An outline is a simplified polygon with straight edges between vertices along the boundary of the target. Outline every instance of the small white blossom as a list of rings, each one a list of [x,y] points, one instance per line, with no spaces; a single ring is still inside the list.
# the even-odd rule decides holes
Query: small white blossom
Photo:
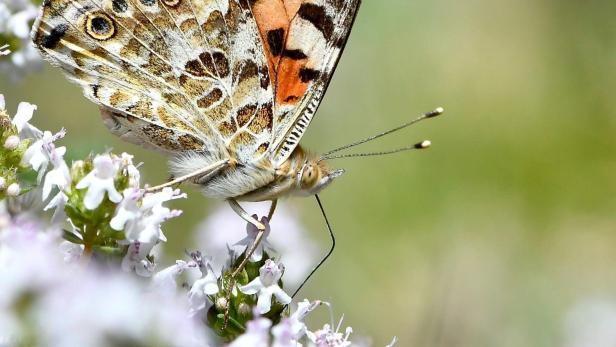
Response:
[[[13,125],[17,128],[18,132],[21,132],[26,126],[32,117],[34,112],[37,108],[36,105],[25,102],[20,102],[17,112],[12,120]]]
[[[51,163],[54,168],[46,173],[43,186],[42,199],[45,200],[48,198],[54,185],[61,191],[65,190],[69,186],[71,179],[68,167],[63,158],[66,151],[65,147],[56,148],[51,142],[46,148]]]
[[[201,273],[201,277],[194,282],[189,292],[190,314],[193,316],[208,309],[211,304],[208,299],[208,295],[213,295],[219,292],[218,281],[213,269],[209,263],[209,259],[203,259],[200,253],[197,252],[192,254],[193,260],[198,267]]]
[[[17,148],[20,142],[20,138],[19,137],[15,135],[8,136],[4,143],[4,148],[8,150],[13,150]]]
[[[64,129],[57,133],[55,135],[48,131],[43,132],[40,138],[30,145],[26,150],[22,159],[22,163],[30,165],[34,170],[39,172],[38,181],[41,181],[51,159],[50,149],[55,148],[53,142],[65,136],[65,132]]]
[[[6,194],[9,196],[17,196],[20,194],[21,190],[21,189],[18,183],[13,183],[9,185],[6,190]]]
[[[115,203],[119,203],[122,199],[122,195],[116,189],[114,182],[117,172],[117,168],[113,160],[109,155],[105,154],[106,155],[99,155],[93,159],[93,168],[76,186],[77,189],[88,189],[84,198],[84,203],[85,207],[91,210],[96,208],[101,204],[107,192],[109,200]]]
[[[272,347],[293,347],[302,346],[298,343],[293,331],[293,327],[291,322],[288,318],[284,318],[281,322],[272,328],[272,334],[274,338],[272,345]]]
[[[158,288],[171,293],[175,292],[177,288],[177,280],[178,276],[182,274],[185,270],[194,265],[182,260],[177,260],[175,264],[157,272],[152,278],[152,285]]]
[[[258,318],[248,322],[246,332],[234,340],[228,347],[269,347],[269,331],[272,323],[269,319],[263,318]]]
[[[141,207],[139,203],[144,193],[143,189],[135,188],[128,188],[123,191],[124,198],[118,206],[116,213],[110,222],[110,226],[115,230],[123,230],[127,222],[132,221],[141,216]]]
[[[136,166],[132,163],[134,156],[126,153],[122,153],[119,158],[120,162],[120,169],[124,175],[129,177],[129,186],[134,188],[138,188],[140,183],[140,173]]]
[[[240,286],[239,288],[242,293],[250,295],[257,294],[258,296],[256,309],[259,314],[264,314],[270,311],[272,296],[275,296],[278,301],[282,304],[287,304],[291,302],[292,298],[288,295],[279,287],[278,282],[282,276],[283,272],[283,268],[282,265],[278,265],[269,258],[259,270],[260,275],[245,286]]]
[[[266,249],[271,250],[272,248],[267,239],[269,237],[271,230],[268,219],[265,216],[261,218],[260,222],[265,225],[265,229],[263,237],[253,253],[250,258],[250,262],[259,262],[263,258],[263,254]],[[247,223],[246,230],[247,236],[233,245],[233,248],[239,247],[241,249],[240,253],[247,251],[255,241],[259,231],[256,226],[251,223]],[[251,217],[258,219],[258,217],[256,214]]]
[[[45,211],[55,208],[52,218],[52,223],[54,224],[63,220],[65,216],[64,209],[65,206],[68,201],[68,197],[63,191],[59,191],[49,202],[44,208]]]
[[[343,319],[341,319],[335,331],[329,324],[325,324],[322,329],[312,332],[308,331],[307,334],[311,342],[315,344],[315,347],[348,347],[353,345],[349,340],[349,336],[353,331],[351,327],[347,327],[344,334],[339,332]]]
[[[130,243],[126,254],[123,259],[121,265],[122,270],[126,272],[134,272],[138,275],[144,277],[151,277],[154,271],[155,264],[147,258],[156,243],[142,243],[138,241]]]
[[[0,190],[4,189],[6,185],[6,179],[4,177],[0,177]]]

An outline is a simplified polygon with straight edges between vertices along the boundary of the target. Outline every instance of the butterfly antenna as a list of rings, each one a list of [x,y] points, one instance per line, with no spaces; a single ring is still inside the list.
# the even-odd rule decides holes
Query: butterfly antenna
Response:
[[[406,151],[426,149],[431,147],[432,143],[428,140],[424,140],[424,141],[417,143],[413,145],[392,150],[376,152],[362,153],[358,153],[346,154],[330,156],[322,157],[321,160],[327,160],[344,158],[361,157],[367,157],[388,155]]]
[[[440,107],[432,111],[424,114],[417,118],[411,121],[394,128],[378,134],[369,137],[338,148],[334,149],[323,154],[321,158],[322,160],[326,158],[331,156],[331,154],[353,147],[366,143],[379,138],[406,128],[423,120],[436,117],[444,113],[444,108]]]
[[[318,195],[315,194],[315,197],[326,223],[332,243],[331,247],[327,253],[322,259],[312,270],[309,274],[295,291],[292,296],[293,299],[313,275],[325,262],[330,257],[334,250],[336,245],[336,241],[335,236],[332,229],[329,221],[325,212],[321,201]]]

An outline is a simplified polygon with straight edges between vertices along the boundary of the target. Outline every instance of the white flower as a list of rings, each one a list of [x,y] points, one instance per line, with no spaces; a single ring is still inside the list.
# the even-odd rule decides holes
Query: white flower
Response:
[[[269,237],[271,230],[268,219],[265,216],[261,218],[260,222],[265,225],[266,229],[265,229],[263,237],[261,241],[254,251],[250,258],[250,262],[259,262],[263,258],[263,254],[266,249],[272,249],[272,248],[267,239]],[[241,253],[247,251],[255,241],[259,231],[252,223],[247,223],[246,230],[247,236],[233,245],[234,248],[239,246]],[[258,219],[258,217],[256,214],[251,217]]]
[[[162,290],[170,293],[174,293],[177,288],[177,280],[178,276],[182,274],[185,270],[195,265],[182,260],[176,260],[176,264],[168,267],[156,273],[152,278],[152,285]]]
[[[240,286],[239,288],[241,292],[248,295],[257,294],[258,296],[256,310],[259,314],[263,314],[269,312],[271,307],[271,300],[273,295],[282,304],[287,304],[291,302],[292,298],[288,295],[279,287],[278,282],[282,276],[283,270],[282,265],[278,265],[269,258],[259,270],[260,275],[245,286]]]
[[[140,177],[140,173],[136,166],[133,164],[132,160],[134,156],[126,153],[122,153],[119,158],[120,162],[120,169],[122,172],[122,174],[129,177],[129,186],[135,188],[139,188]]]
[[[339,332],[343,319],[342,317],[336,329],[337,330],[333,330],[329,324],[325,324],[322,329],[312,332],[308,331],[307,334],[311,342],[315,344],[315,347],[347,347],[352,346],[352,342],[348,340],[350,335],[353,331],[351,327],[347,327],[344,334]]]
[[[291,322],[288,318],[284,318],[280,323],[272,328],[272,334],[274,338],[273,342],[272,347],[293,347],[300,346],[296,339],[293,331],[293,327]]]
[[[123,259],[121,265],[122,270],[126,272],[134,272],[143,277],[151,277],[154,271],[155,264],[147,258],[156,243],[142,243],[138,241],[130,243],[126,254]]]
[[[208,296],[213,295],[219,292],[218,281],[216,276],[208,260],[203,258],[199,252],[196,252],[191,255],[195,264],[198,266],[202,276],[194,282],[189,292],[190,314],[193,316],[208,309],[210,304]]]
[[[258,318],[248,322],[246,332],[234,340],[228,347],[269,347],[269,329],[272,323],[269,319],[263,318]]]
[[[17,112],[12,120],[13,125],[17,128],[18,132],[21,132],[26,126],[28,122],[32,117],[34,112],[37,108],[37,106],[26,102],[20,102]]]
[[[44,201],[48,198],[54,185],[61,191],[65,190],[69,186],[71,179],[68,167],[63,158],[66,151],[66,147],[55,148],[52,142],[46,147],[52,166],[53,164],[53,169],[48,172],[45,176],[43,187],[42,198]]]
[[[308,314],[322,304],[328,305],[330,304],[320,301],[309,302],[306,298],[303,302],[299,302],[295,312],[287,319],[291,328],[292,333],[295,340],[299,340],[305,335],[308,330],[304,322],[304,321]]]
[[[53,134],[49,131],[45,131],[38,140],[31,144],[26,150],[22,159],[22,163],[30,165],[34,170],[39,172],[38,181],[40,182],[46,170],[51,159],[51,155],[50,150],[54,148],[53,142],[65,136],[65,132],[63,128],[60,132]],[[22,123],[27,126],[27,120]]]
[[[160,225],[168,219],[179,216],[182,212],[178,210],[172,210],[162,205],[165,202],[180,198],[185,198],[187,194],[181,194],[179,190],[175,190],[168,187],[159,192],[146,194],[142,199],[141,204],[140,211],[132,216],[121,217],[126,220],[124,227],[127,240],[138,240],[142,242],[149,242],[157,238],[160,241],[165,242],[166,238],[162,232]],[[124,214],[128,213],[130,207],[127,205]],[[117,222],[116,227],[122,223]]]
[[[84,200],[85,207],[91,210],[97,208],[101,203],[105,196],[105,192],[107,192],[109,200],[115,203],[119,203],[122,199],[122,196],[115,187],[114,182],[117,172],[117,167],[113,160],[109,155],[105,154],[106,155],[99,155],[93,159],[93,170],[85,176],[76,186],[77,189],[81,189],[88,188]]]
[[[4,189],[6,185],[6,179],[4,177],[0,177],[0,190]]]
[[[118,206],[115,215],[110,222],[110,226],[115,230],[123,230],[127,222],[132,221],[141,216],[141,207],[139,203],[144,193],[143,189],[133,188],[128,188],[123,191],[124,198]]]
[[[55,208],[52,218],[52,223],[54,224],[62,221],[65,217],[64,208],[68,201],[68,197],[63,191],[59,191],[49,202],[44,208],[45,211]]]
[[[151,276],[155,265],[148,258],[153,247],[161,242],[165,242],[166,238],[161,229],[161,224],[168,219],[179,216],[182,212],[178,210],[172,210],[162,205],[164,202],[186,196],[178,191],[169,188],[157,193],[142,195],[144,191],[134,188],[130,188],[124,191],[124,197],[109,225],[116,230],[124,230],[125,236],[125,243],[129,243],[129,249],[122,262],[122,268],[126,271],[135,271],[142,276]]]

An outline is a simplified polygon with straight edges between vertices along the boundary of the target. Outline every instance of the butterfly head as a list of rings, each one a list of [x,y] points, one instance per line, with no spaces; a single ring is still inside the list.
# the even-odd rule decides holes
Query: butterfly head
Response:
[[[298,172],[296,185],[301,195],[312,195],[316,194],[333,182],[336,178],[341,176],[345,171],[341,169],[333,170],[326,165],[326,162],[317,158],[305,159],[303,166]]]

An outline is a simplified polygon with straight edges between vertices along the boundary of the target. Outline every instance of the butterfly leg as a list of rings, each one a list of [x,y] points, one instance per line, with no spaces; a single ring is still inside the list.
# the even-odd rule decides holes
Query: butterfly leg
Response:
[[[273,200],[272,200],[269,211],[268,216],[268,221],[272,222],[271,221],[274,213],[276,209],[278,201],[277,199]]]
[[[236,277],[244,268],[259,244],[262,240],[265,232],[265,225],[257,220],[244,210],[235,199],[229,199],[228,202],[232,209],[243,219],[257,227],[258,231],[254,241],[245,251],[244,258],[237,268],[232,271],[227,290],[227,302],[230,302],[231,294],[236,282]],[[225,311],[224,318],[223,329],[226,329],[229,316],[229,306]]]
[[[228,166],[230,162],[229,158],[224,160],[221,160],[201,169],[186,175],[180,177],[166,183],[151,188],[147,188],[146,192],[154,192],[159,191],[167,187],[171,187],[175,185],[194,178],[199,177],[207,177],[211,176],[215,174],[222,169]]]

